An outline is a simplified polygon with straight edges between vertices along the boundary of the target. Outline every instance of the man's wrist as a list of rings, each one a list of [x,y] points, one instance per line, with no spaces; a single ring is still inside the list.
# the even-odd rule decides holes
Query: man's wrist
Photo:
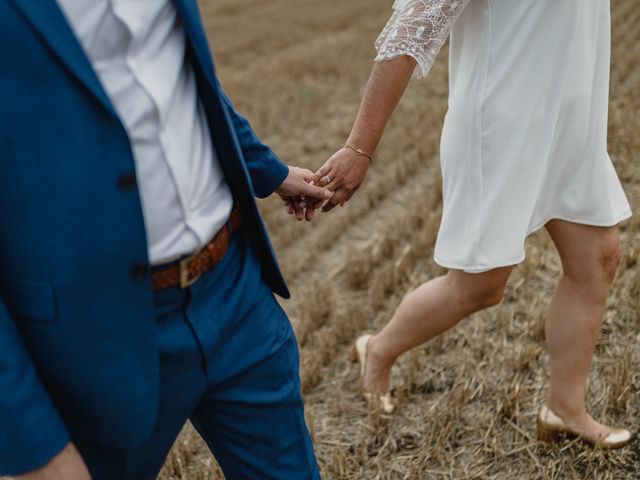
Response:
[[[265,171],[259,179],[251,179],[254,183],[254,189],[258,198],[265,198],[273,193],[277,192],[289,175],[290,171],[290,167],[276,157],[274,156],[275,160],[269,170]]]
[[[274,191],[274,193],[280,194],[280,192],[285,183],[289,177],[291,173],[291,168],[290,166],[285,164],[287,171],[285,175],[283,176],[282,180]]]

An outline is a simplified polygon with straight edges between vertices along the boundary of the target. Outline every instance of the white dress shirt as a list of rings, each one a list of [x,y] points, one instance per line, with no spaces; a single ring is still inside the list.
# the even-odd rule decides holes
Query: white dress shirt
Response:
[[[141,197],[147,235],[149,256],[152,265],[161,264],[194,252],[206,245],[228,219],[233,201],[213,148],[208,123],[197,95],[195,76],[185,56],[186,39],[184,31],[171,0],[57,0],[71,25],[121,120],[130,138]]]

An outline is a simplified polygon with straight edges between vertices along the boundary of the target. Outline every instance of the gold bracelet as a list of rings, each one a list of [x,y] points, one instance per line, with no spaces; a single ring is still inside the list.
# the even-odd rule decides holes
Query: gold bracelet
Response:
[[[373,161],[373,160],[372,156],[366,153],[360,149],[358,148],[351,147],[350,145],[346,144],[345,144],[344,148],[351,150],[354,152],[359,156],[363,156],[367,158],[370,162],[372,165]]]

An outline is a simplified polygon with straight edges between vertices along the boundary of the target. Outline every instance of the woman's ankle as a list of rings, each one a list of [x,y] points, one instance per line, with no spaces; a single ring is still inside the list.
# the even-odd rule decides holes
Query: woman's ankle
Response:
[[[396,357],[390,354],[386,348],[384,340],[380,338],[380,334],[372,336],[367,347],[367,357],[369,361],[373,361],[379,368],[385,368],[390,369],[393,364],[395,363]]]
[[[583,419],[588,416],[584,402],[568,402],[564,399],[558,399],[550,397],[547,401],[546,405],[552,412],[566,422],[578,421]]]

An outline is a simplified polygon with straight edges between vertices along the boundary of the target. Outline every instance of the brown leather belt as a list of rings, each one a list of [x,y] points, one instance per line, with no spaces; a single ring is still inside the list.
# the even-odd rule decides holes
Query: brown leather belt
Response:
[[[204,248],[192,255],[172,264],[165,268],[162,267],[152,272],[152,283],[153,291],[158,291],[169,287],[178,286],[182,288],[186,288],[196,282],[200,277],[223,259],[226,253],[228,247],[230,234],[238,230],[241,225],[241,219],[240,210],[237,204],[235,204],[228,221],[217,233],[211,241]]]

